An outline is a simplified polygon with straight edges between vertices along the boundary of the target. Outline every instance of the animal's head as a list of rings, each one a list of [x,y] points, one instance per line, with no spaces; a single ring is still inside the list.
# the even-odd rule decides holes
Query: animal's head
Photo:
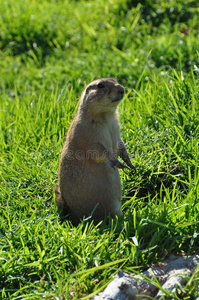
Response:
[[[94,81],[89,84],[86,88],[82,95],[80,102],[80,106],[83,108],[88,109],[92,112],[95,113],[111,113],[115,111],[117,106],[124,96],[124,89],[115,79],[107,78],[103,78]]]

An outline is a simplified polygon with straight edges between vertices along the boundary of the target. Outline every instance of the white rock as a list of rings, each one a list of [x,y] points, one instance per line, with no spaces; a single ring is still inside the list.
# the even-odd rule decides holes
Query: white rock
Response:
[[[98,295],[94,297],[94,300],[135,300],[138,292],[136,286],[134,285],[132,277],[125,275],[120,271],[119,271],[116,278],[109,284],[108,285],[104,291]]]
[[[135,300],[137,294],[141,294],[144,296],[140,297],[138,295],[137,299],[148,299],[147,296],[151,297],[162,298],[165,294],[160,290],[158,288],[158,286],[155,282],[156,279],[162,287],[166,292],[170,292],[177,293],[177,286],[183,291],[183,286],[185,282],[185,276],[190,276],[199,263],[199,256],[197,253],[196,255],[184,256],[176,256],[172,255],[169,259],[165,261],[153,266],[139,275],[125,275],[120,271],[117,276],[106,288],[103,292],[93,298],[93,300]],[[196,299],[199,300],[199,297]]]

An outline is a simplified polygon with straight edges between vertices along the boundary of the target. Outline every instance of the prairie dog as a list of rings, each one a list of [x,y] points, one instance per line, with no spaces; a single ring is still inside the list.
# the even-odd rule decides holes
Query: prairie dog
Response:
[[[56,195],[56,202],[58,209],[67,212],[70,210],[72,220],[76,221],[91,215],[97,221],[104,219],[108,215],[113,216],[115,215],[122,216],[120,200],[122,195],[120,178],[118,168],[123,169],[127,167],[117,159],[119,155],[130,168],[134,169],[121,138],[117,111],[117,107],[124,95],[124,89],[115,79],[107,78],[92,81],[86,88],[82,94],[78,110],[68,130],[60,161],[58,182],[60,187],[55,191]]]

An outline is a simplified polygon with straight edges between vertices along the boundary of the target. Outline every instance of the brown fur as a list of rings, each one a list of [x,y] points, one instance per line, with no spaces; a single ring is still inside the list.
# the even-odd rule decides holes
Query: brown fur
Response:
[[[70,212],[72,219],[76,220],[92,215],[96,221],[103,219],[108,215],[114,216],[115,215],[121,216],[120,201],[122,193],[119,173],[117,168],[127,168],[116,158],[120,156],[130,168],[134,168],[130,161],[123,142],[120,136],[120,132],[117,113],[117,107],[124,94],[124,88],[113,79],[108,79],[104,78],[95,81],[89,84],[81,96],[79,108],[74,118],[68,131],[66,139],[61,156],[59,170],[59,188],[56,192],[56,201],[58,209],[66,213]]]

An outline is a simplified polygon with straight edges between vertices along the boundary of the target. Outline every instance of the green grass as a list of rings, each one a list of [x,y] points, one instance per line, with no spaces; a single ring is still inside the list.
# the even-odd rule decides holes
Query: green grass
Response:
[[[199,89],[199,68],[198,1],[135,1],[133,6],[129,0],[87,1],[21,1],[8,0],[0,3],[0,90],[0,212],[0,299],[78,299],[83,298],[104,288],[120,267],[126,272],[140,272],[152,264],[173,254],[182,253],[190,254],[199,250]],[[126,95],[120,106],[121,134],[127,146],[131,159],[137,170],[136,174],[126,171],[121,173],[123,193],[122,203],[124,215],[121,220],[110,220],[109,225],[104,222],[96,226],[86,220],[74,228],[68,221],[63,222],[59,219],[54,200],[53,189],[56,185],[59,159],[65,136],[78,104],[78,99],[84,87],[92,80],[101,77],[113,77],[126,87]],[[184,292],[174,299],[195,299],[197,293],[198,269],[188,280]]]

